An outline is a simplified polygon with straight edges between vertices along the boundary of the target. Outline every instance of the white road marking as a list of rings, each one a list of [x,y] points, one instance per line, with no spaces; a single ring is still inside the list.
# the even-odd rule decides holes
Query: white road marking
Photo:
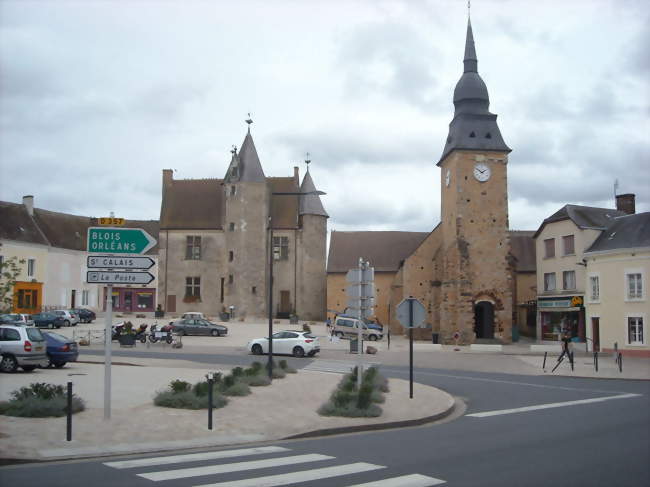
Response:
[[[287,485],[340,476],[370,471],[385,468],[384,466],[370,464],[361,462],[352,464],[329,467],[269,476],[232,481],[201,485],[196,487],[271,487]]]
[[[316,454],[300,455],[253,461],[215,465],[147,473],[137,474],[139,476],[154,481],[160,481],[199,476],[226,473],[265,468],[289,465],[333,459],[334,457]]]
[[[446,481],[439,479],[418,474],[413,474],[411,475],[407,475],[370,482],[367,483],[357,484],[348,487],[429,487],[446,483]]]
[[[118,469],[153,466],[158,465],[166,465],[174,463],[219,459],[243,456],[271,453],[290,451],[288,448],[274,446],[263,447],[240,449],[189,454],[168,456],[157,457],[133,460],[108,462],[103,465]]]
[[[630,398],[642,396],[639,394],[621,394],[623,395],[611,396],[562,402],[545,404],[509,409],[490,411],[478,413],[468,414],[466,416],[479,418],[524,412],[577,405],[608,401],[609,400]]]

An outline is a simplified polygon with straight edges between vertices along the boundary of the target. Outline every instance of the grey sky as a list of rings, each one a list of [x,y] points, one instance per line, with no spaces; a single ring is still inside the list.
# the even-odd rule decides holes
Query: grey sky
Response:
[[[467,14],[466,0],[396,1],[120,1],[5,1],[0,1],[0,200],[19,202],[24,194],[34,194],[37,207],[83,215],[154,219],[159,217],[162,168],[176,169],[175,178],[224,177],[233,143],[239,147],[246,132],[244,121],[249,110],[255,122],[251,129],[266,176],[289,176],[310,151],[312,176],[330,216],[330,230],[431,230],[439,221],[440,170],[436,167],[453,114],[452,91],[461,74]],[[514,229],[537,229],[542,219],[567,203],[612,207],[614,179],[619,179],[619,192],[637,193],[637,211],[650,211],[650,111],[649,76],[650,9],[646,2],[629,0],[503,1],[474,0],[472,20],[481,77],[485,80],[504,140],[512,149],[509,166],[510,226]]]

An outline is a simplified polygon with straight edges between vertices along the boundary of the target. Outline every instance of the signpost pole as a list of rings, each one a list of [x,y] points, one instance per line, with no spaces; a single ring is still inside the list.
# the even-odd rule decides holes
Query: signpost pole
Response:
[[[409,351],[410,359],[409,357],[410,369],[410,399],[414,398],[413,397],[413,299],[409,299]]]
[[[361,326],[363,314],[363,306],[365,306],[363,288],[363,277],[364,261],[360,256],[358,265],[359,269],[359,305],[358,316],[357,347],[357,389],[360,390],[362,378],[362,361],[361,357],[362,337],[362,330]]]
[[[111,417],[111,366],[112,332],[112,284],[108,284],[106,288],[107,292],[106,301],[105,339],[105,358],[104,391],[104,419],[108,421]]]

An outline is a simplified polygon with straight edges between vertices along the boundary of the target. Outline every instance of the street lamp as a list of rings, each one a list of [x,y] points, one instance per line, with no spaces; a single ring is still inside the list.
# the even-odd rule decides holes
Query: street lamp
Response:
[[[267,366],[269,379],[272,380],[273,358],[273,263],[274,259],[273,244],[273,238],[272,215],[270,214],[268,218],[268,225],[270,237],[269,265],[268,308],[268,364]],[[311,191],[307,192],[272,192],[271,196],[282,196],[291,195],[295,196],[312,195],[324,195],[327,193],[320,191]]]

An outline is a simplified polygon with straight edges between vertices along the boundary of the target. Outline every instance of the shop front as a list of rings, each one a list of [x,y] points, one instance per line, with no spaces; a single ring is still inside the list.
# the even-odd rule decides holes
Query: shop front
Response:
[[[156,288],[151,288],[112,287],[112,306],[114,311],[125,312],[153,312],[155,309],[155,298]],[[103,308],[106,309],[106,288],[104,288],[104,293]]]
[[[563,333],[567,333],[571,336],[573,341],[585,342],[585,312],[583,304],[583,296],[566,296],[568,297],[550,298],[538,298],[537,304],[538,316],[538,332],[537,336],[543,341],[560,341]]]

